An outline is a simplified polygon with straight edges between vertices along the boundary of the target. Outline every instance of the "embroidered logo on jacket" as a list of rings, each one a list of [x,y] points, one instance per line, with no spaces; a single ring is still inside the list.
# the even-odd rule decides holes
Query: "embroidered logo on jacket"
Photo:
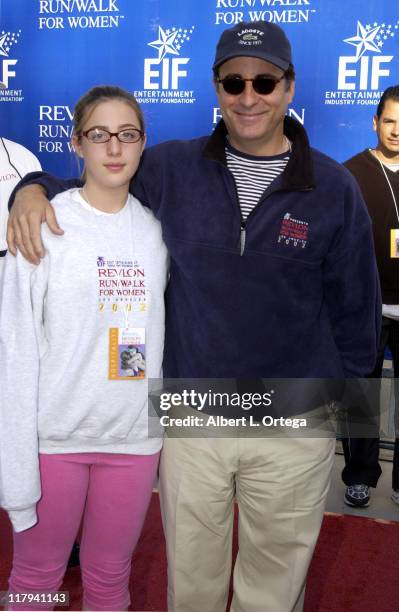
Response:
[[[286,213],[284,216],[279,233],[278,243],[284,243],[291,246],[304,248],[307,244],[308,236],[309,224],[305,221],[292,218],[290,213]]]

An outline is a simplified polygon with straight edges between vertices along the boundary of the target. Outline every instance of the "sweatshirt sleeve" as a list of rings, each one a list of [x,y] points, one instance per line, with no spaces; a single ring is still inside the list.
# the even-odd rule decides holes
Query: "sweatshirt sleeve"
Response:
[[[38,433],[37,428],[39,365],[40,354],[38,336],[43,333],[43,304],[47,283],[48,256],[36,267],[26,261],[19,253],[16,258],[7,254],[0,286],[0,504],[8,513],[15,531],[22,531],[31,527],[36,523],[36,504],[41,494],[38,453]]]
[[[16,186],[10,196],[8,205],[9,211],[13,204],[17,191],[26,186],[32,184],[38,184],[45,188],[48,199],[52,200],[57,194],[74,187],[82,187],[82,181],[76,178],[68,179],[64,179],[42,172],[37,171],[26,174]]]
[[[370,374],[375,366],[382,317],[380,288],[375,256],[371,222],[359,189],[353,178],[349,177],[350,181],[346,189],[342,227],[335,238],[326,258],[324,269],[324,290],[334,337],[341,357],[345,378],[362,377]]]

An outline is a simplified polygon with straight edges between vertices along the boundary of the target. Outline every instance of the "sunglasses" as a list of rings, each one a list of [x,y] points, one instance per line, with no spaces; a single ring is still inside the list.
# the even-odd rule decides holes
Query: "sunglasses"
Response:
[[[265,75],[258,75],[253,78],[244,78],[238,75],[229,75],[221,79],[217,79],[217,83],[221,83],[225,92],[231,95],[240,95],[245,89],[245,82],[252,82],[252,87],[257,94],[263,95],[267,95],[272,93],[279,82],[286,77],[284,76],[277,78]]]

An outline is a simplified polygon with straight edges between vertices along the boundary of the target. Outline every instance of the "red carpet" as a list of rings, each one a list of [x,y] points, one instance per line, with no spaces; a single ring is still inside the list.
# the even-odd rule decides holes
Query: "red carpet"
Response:
[[[365,518],[340,515],[326,515],[309,574],[306,600],[304,612],[393,612],[399,609],[399,523],[377,521]],[[133,559],[131,583],[132,587],[132,611],[166,611],[166,562],[157,494],[154,494],[142,536]],[[0,590],[6,590],[11,563],[11,530],[6,516],[0,510]],[[68,571],[62,590],[70,590],[70,610],[80,610],[81,594],[79,567]]]

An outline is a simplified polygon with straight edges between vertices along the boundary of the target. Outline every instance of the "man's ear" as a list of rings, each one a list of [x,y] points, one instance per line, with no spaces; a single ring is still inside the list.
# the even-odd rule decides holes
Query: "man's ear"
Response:
[[[295,80],[291,80],[288,91],[289,91],[290,99],[289,103],[291,104],[293,100],[295,93]]]
[[[378,123],[378,116],[376,115],[374,115],[373,120],[373,130],[376,131],[377,131]]]

